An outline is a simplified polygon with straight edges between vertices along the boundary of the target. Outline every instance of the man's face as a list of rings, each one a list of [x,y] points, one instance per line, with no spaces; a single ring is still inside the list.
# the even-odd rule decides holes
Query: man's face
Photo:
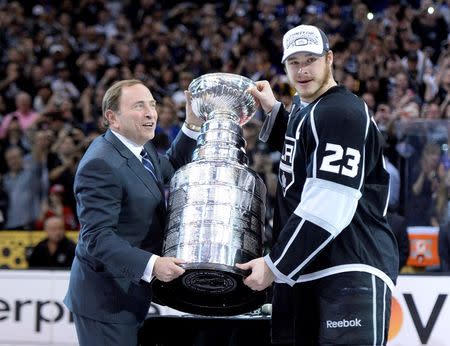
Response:
[[[398,73],[395,78],[396,82],[396,86],[401,90],[406,90],[408,87],[408,77],[403,73]]]
[[[20,93],[16,98],[16,105],[17,109],[24,112],[28,111],[31,107],[31,99],[29,95],[24,93]]]
[[[11,172],[16,172],[20,171],[23,167],[23,156],[22,151],[18,148],[12,148],[8,150],[7,150],[5,154],[5,159],[8,167]]]
[[[319,57],[308,53],[297,53],[289,57],[285,63],[286,71],[289,81],[299,94],[302,100],[306,102],[312,102],[325,92],[329,86],[330,79],[332,79],[331,69],[332,61],[332,53],[328,52],[323,56]]]
[[[42,149],[42,150],[48,148],[50,144],[50,139],[49,135],[47,131],[40,130],[35,133],[34,144],[35,144],[35,148]]]
[[[376,121],[380,121],[380,122],[384,123],[390,120],[391,115],[389,106],[386,104],[380,104],[377,109],[375,116]]]
[[[45,230],[50,241],[52,242],[59,243],[64,237],[65,230],[64,226],[64,222],[61,219],[57,218],[51,218],[46,221],[45,226]]]
[[[115,112],[108,110],[109,116],[110,128],[124,136],[138,145],[143,145],[154,137],[157,119],[156,103],[148,88],[141,84],[123,87],[121,93],[119,111]]]

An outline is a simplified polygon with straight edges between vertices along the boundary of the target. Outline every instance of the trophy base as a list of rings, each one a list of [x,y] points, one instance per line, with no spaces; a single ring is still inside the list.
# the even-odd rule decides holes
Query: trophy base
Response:
[[[221,264],[203,263],[186,263],[181,266],[186,270],[184,274],[178,278],[170,282],[162,282],[158,280],[153,280],[153,293],[158,303],[161,303],[177,310],[189,313],[210,316],[228,316],[246,313],[258,309],[265,301],[265,291],[253,291],[243,284],[243,279],[248,273],[235,267]]]

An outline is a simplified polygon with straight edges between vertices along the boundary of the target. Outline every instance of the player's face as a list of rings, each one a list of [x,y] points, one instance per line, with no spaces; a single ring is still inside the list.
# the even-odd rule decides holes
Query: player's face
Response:
[[[318,56],[307,53],[296,53],[288,58],[285,64],[287,76],[291,84],[299,94],[302,101],[308,102],[312,102],[325,92],[332,84],[333,80],[331,69],[333,57],[332,52],[330,51],[323,56]]]
[[[111,117],[110,124],[111,128],[135,143],[141,146],[154,137],[157,120],[156,102],[148,88],[141,84],[136,84],[131,86],[124,86],[121,91],[119,112],[114,112]]]

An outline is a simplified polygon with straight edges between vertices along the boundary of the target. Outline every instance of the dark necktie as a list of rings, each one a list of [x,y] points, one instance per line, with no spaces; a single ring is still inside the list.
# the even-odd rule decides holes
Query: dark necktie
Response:
[[[151,175],[155,180],[161,193],[163,197],[164,202],[163,204],[163,208],[165,208],[165,194],[163,184],[157,179],[154,166],[151,161],[149,156],[147,152],[143,149],[140,154],[144,167]]]
[[[155,169],[153,165],[147,152],[143,149],[140,154],[142,159],[142,162],[145,168],[152,176],[155,180],[157,183],[158,181],[158,180],[156,176]]]

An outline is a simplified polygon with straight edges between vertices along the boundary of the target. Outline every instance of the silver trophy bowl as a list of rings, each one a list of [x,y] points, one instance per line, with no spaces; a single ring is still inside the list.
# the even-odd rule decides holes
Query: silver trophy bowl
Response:
[[[170,183],[168,206],[168,220],[164,237],[163,256],[181,258],[187,262],[181,266],[186,270],[182,276],[168,283],[155,280],[153,284],[155,298],[160,302],[181,311],[205,315],[237,315],[257,309],[265,302],[265,292],[253,291],[243,284],[243,278],[249,274],[236,267],[235,263],[243,263],[261,256],[263,252],[262,241],[264,226],[266,188],[261,178],[247,166],[247,159],[241,126],[253,116],[256,110],[256,101],[246,90],[255,84],[249,79],[238,75],[223,73],[213,73],[204,75],[192,81],[189,87],[192,98],[192,107],[195,114],[205,120],[198,138],[192,162],[177,171]]]

